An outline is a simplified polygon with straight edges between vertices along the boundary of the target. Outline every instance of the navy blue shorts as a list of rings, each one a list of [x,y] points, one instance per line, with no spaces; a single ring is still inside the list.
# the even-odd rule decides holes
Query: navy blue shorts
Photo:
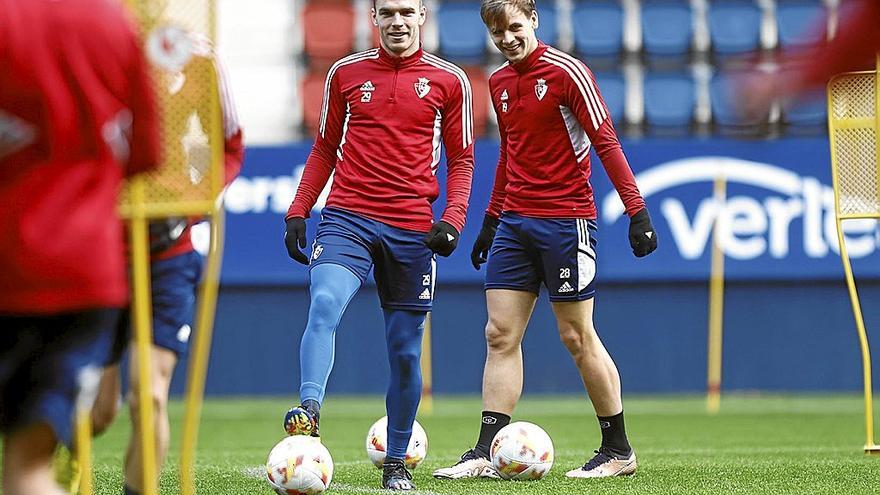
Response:
[[[541,282],[548,288],[550,301],[579,301],[593,298],[595,291],[597,226],[595,220],[527,217],[507,212],[502,215],[488,258],[485,288],[520,290],[539,294]]]
[[[76,405],[78,400],[85,400],[83,407],[90,407],[96,394],[103,366],[108,361],[118,329],[119,309],[96,309],[80,312],[48,316],[0,316],[0,413],[0,432],[7,433],[24,428],[39,422],[46,422],[54,431],[57,438],[67,446],[71,445]]]
[[[170,350],[179,357],[185,355],[188,351],[193,324],[197,290],[202,276],[203,256],[194,250],[171,258],[151,262],[151,289],[153,332],[153,343],[157,346]],[[133,335],[130,318],[130,311],[126,311],[120,321],[121,335],[125,336],[115,347],[109,364],[115,364],[121,357]]]
[[[327,263],[342,265],[364,282],[372,268],[382,307],[386,309],[421,311],[430,311],[433,299],[436,266],[433,253],[423,242],[425,233],[397,228],[338,208],[324,208],[312,250],[310,268]]]

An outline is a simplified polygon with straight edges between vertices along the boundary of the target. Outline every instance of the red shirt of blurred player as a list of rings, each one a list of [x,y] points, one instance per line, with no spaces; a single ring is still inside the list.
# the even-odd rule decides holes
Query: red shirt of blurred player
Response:
[[[804,93],[824,86],[834,75],[849,71],[873,69],[876,55],[880,48],[880,0],[851,0],[842,4],[842,14],[834,39],[800,50],[794,50],[784,53],[780,59],[785,67],[780,73],[771,75],[761,74],[745,79],[739,90],[745,105],[743,110],[746,115],[758,115],[767,110],[775,98],[794,98]],[[824,33],[824,17],[820,29]]]
[[[128,298],[123,231],[117,212],[117,198],[122,177],[155,167],[159,160],[160,145],[158,116],[141,44],[121,6],[108,0],[0,0],[0,185],[0,311],[5,314],[40,314],[68,312],[91,308],[124,306]],[[83,26],[79,31],[52,28],[62,24]]]

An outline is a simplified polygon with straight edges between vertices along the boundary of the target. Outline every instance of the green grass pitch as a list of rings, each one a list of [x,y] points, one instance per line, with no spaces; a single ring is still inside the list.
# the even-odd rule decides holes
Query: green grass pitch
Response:
[[[864,437],[863,403],[858,396],[790,396],[741,395],[724,397],[721,414],[711,417],[706,414],[702,397],[626,397],[627,429],[639,460],[639,470],[634,477],[597,480],[568,480],[563,472],[583,463],[599,442],[598,428],[590,405],[583,397],[528,397],[519,404],[514,419],[535,422],[548,430],[556,449],[556,463],[547,478],[536,482],[481,480],[437,481],[430,476],[431,470],[451,463],[476,440],[480,402],[478,398],[437,397],[434,415],[418,417],[429,435],[428,457],[414,473],[419,494],[756,494],[880,494],[880,457],[867,457],[862,452]],[[197,465],[197,489],[199,494],[248,495],[271,495],[262,466],[271,447],[283,436],[281,421],[290,401],[275,399],[208,400],[204,408]],[[372,422],[384,414],[384,401],[378,397],[329,397],[322,412],[321,434],[335,461],[335,471],[329,494],[379,494],[380,473],[367,459],[364,448],[365,433]],[[96,494],[120,495],[122,482],[121,465],[129,419],[123,415],[95,445]],[[172,404],[173,448],[159,487],[162,494],[178,494],[177,463],[182,404]]]

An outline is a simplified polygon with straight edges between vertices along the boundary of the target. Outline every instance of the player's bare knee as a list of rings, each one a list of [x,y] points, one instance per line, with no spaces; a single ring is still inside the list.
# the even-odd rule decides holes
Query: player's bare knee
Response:
[[[519,341],[516,336],[516,332],[512,330],[499,325],[490,320],[485,329],[485,335],[488,349],[493,352],[506,353],[515,350],[519,345]]]
[[[560,339],[572,356],[581,356],[585,351],[587,346],[586,343],[586,337],[584,333],[575,327],[560,327],[559,331]]]
[[[167,410],[168,398],[168,394],[162,387],[158,387],[154,384],[152,393],[150,394],[154,413],[162,413]],[[140,417],[141,403],[139,391],[132,389],[129,399],[129,407],[132,418],[135,419]]]

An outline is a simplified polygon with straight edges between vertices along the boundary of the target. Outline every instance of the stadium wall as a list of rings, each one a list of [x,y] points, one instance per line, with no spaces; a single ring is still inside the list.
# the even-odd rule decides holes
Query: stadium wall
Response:
[[[646,259],[636,260],[629,251],[622,208],[595,156],[593,182],[600,214],[599,275],[596,326],[619,367],[626,392],[699,392],[705,389],[706,363],[707,282],[711,225],[718,217],[727,263],[728,288],[725,301],[724,390],[808,391],[858,391],[861,386],[861,363],[853,321],[836,246],[827,139],[801,138],[765,142],[720,140],[624,142],[624,147],[651,210],[660,239],[660,250]],[[215,338],[207,386],[208,394],[295,394],[299,373],[298,345],[308,309],[307,272],[287,259],[282,243],[283,215],[295,190],[310,145],[249,149],[243,174],[227,191],[227,240]],[[440,259],[433,321],[434,385],[436,393],[478,393],[486,346],[481,335],[486,316],[480,273],[470,267],[468,255],[487,201],[497,159],[497,142],[479,142],[476,149],[477,163],[471,211],[459,250],[450,259]],[[338,333],[336,363],[329,387],[335,393],[382,393],[387,385],[387,366],[382,336],[383,324],[374,287],[366,287],[351,303]],[[526,393],[562,393],[583,391],[575,369],[556,333],[552,313],[543,295],[525,338]],[[880,316],[870,303],[880,297],[880,269],[875,222],[849,225],[847,240],[860,281],[869,329]],[[728,180],[728,201],[718,205],[712,198],[712,181],[720,174]],[[317,214],[309,223],[310,239],[317,224]],[[183,390],[179,375],[173,389]]]

